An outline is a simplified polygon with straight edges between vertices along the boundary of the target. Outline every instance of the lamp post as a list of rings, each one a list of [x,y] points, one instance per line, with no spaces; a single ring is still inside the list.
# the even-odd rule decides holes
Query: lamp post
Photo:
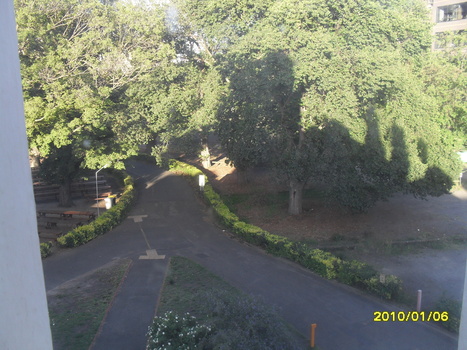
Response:
[[[105,168],[108,167],[108,164],[106,164],[98,170],[96,171],[95,175],[96,193],[96,198],[97,214],[98,218],[100,213],[99,211],[99,207],[98,188],[98,178],[97,178],[99,171],[100,171]]]

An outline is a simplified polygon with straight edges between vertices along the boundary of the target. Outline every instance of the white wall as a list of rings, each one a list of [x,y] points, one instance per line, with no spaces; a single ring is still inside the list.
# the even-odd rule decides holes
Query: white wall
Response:
[[[52,345],[39,243],[36,221],[35,206],[30,170],[28,162],[28,151],[23,106],[13,0],[0,0],[0,350],[45,350],[52,349]]]
[[[459,332],[458,345],[458,350],[467,350],[467,267],[466,269],[466,273],[464,282],[463,301],[461,315],[461,320]]]

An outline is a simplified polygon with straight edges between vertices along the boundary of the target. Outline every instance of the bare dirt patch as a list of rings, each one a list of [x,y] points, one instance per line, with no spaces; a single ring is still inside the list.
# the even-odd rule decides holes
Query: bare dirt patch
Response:
[[[343,239],[353,240],[358,239],[367,240],[371,238],[383,241],[390,241],[438,238],[450,236],[465,236],[467,221],[462,208],[466,209],[467,194],[465,190],[460,190],[451,195],[425,200],[416,199],[409,195],[396,195],[388,201],[378,203],[366,213],[358,214],[352,214],[337,205],[327,204],[320,198],[305,198],[303,205],[304,213],[299,216],[292,216],[287,214],[287,187],[276,184],[270,173],[265,169],[258,169],[248,175],[250,182],[240,185],[237,180],[237,173],[234,167],[226,165],[224,159],[219,159],[208,171],[210,181],[217,190],[224,195],[249,194],[250,198],[239,205],[235,208],[239,214],[253,224],[263,227],[271,232],[283,235],[295,240],[310,239],[321,241]]]

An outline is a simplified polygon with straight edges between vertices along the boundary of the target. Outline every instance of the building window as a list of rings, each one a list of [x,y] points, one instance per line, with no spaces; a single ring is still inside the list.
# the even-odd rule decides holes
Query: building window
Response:
[[[467,2],[456,4],[446,6],[438,7],[437,12],[437,21],[438,23],[443,22],[453,21],[465,19],[467,18]]]

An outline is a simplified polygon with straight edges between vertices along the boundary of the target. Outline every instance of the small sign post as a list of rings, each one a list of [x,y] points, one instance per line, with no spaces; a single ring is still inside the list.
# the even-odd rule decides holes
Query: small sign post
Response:
[[[199,181],[200,191],[202,192],[204,191],[205,181],[205,175],[199,175]]]

